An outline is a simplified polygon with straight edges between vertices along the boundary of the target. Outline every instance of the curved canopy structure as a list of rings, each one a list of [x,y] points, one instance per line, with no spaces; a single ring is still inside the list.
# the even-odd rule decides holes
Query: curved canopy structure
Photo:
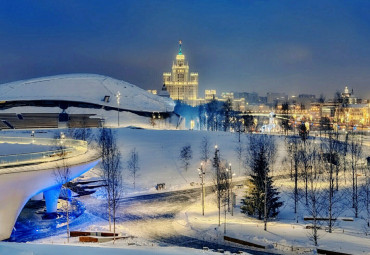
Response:
[[[124,127],[125,126],[173,128],[179,126],[180,117],[173,113],[175,104],[171,98],[154,95],[129,83],[105,76],[92,74],[67,74],[13,82],[0,85],[0,129],[23,129],[69,127],[97,127],[103,125]]]
[[[129,83],[111,78],[106,76],[90,74],[69,74],[67,75],[62,75],[19,81],[0,85],[0,101],[4,102],[29,101],[35,101],[39,100],[48,101],[66,101],[87,103],[109,107],[119,108],[125,110],[148,112],[172,112],[174,109],[174,101],[154,95]],[[119,105],[117,102],[117,95],[119,91],[120,96]]]

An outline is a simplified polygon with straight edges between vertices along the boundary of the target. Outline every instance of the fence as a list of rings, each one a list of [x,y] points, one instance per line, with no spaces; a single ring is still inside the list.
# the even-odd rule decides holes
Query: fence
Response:
[[[0,143],[21,144],[32,144],[49,146],[54,149],[46,151],[30,153],[12,154],[8,155],[0,156],[0,168],[13,167],[11,166],[21,165],[41,163],[58,160],[62,157],[65,158],[73,157],[84,154],[87,150],[87,142],[85,141],[69,139],[60,139],[40,138],[18,137],[0,137]]]

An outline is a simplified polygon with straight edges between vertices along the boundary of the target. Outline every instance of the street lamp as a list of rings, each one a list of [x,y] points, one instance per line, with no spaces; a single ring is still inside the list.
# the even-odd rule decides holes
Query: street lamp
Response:
[[[120,101],[121,95],[119,91],[118,91],[116,95],[117,102],[118,108],[117,106],[118,120],[118,128],[119,126],[119,111]]]
[[[228,189],[228,202],[227,200],[228,206],[228,212],[230,209],[230,192],[231,194],[231,214],[233,217],[233,204],[234,198],[232,190],[232,176],[234,175],[232,172],[231,163],[229,163],[229,167],[227,169],[226,167],[227,177],[228,181],[230,181],[230,186]],[[227,221],[226,223],[227,217],[226,203],[225,202],[224,211],[225,215],[224,224],[224,234],[226,234],[226,227]]]
[[[64,132],[60,132],[60,144],[63,144],[65,137],[65,136]]]
[[[232,180],[232,179],[235,174],[236,173],[232,173],[231,163],[229,163],[229,171],[231,182],[230,182],[231,198],[231,216],[233,216],[233,212],[234,200],[234,196],[232,188],[233,187]]]
[[[205,192],[204,181],[205,171],[203,169],[203,161],[200,168],[198,168],[199,174],[200,179],[201,178],[202,194],[202,215],[204,216],[205,200]]]
[[[32,130],[31,135],[32,139],[32,143],[36,142],[35,141],[34,136],[35,138],[35,131]]]
[[[208,132],[208,116],[206,112],[205,111],[206,123],[206,129]]]
[[[215,145],[215,153],[214,162],[214,166],[216,169],[216,176],[217,180],[216,184],[217,194],[217,198],[219,215],[219,220],[218,224],[220,227],[221,223],[221,206],[220,181],[220,174],[219,156],[219,152],[218,147],[219,146]]]

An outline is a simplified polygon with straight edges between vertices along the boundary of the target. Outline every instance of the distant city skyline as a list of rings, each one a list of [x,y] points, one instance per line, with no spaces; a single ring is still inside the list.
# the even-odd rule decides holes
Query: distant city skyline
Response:
[[[93,73],[105,75],[132,83],[144,89],[160,89],[162,85],[162,74],[171,68],[173,60],[178,52],[178,41],[182,39],[182,49],[188,60],[191,68],[199,73],[199,94],[202,98],[205,89],[215,89],[219,92],[236,91],[256,92],[263,96],[268,92],[283,92],[287,94],[323,94],[329,99],[337,91],[342,91],[346,85],[360,98],[370,98],[370,46],[370,17],[368,13],[370,2],[358,0],[282,1],[225,1],[174,1],[169,0],[153,1],[124,1],[114,0],[107,2],[94,0],[66,1],[20,1],[1,1],[0,6],[0,83],[51,75],[71,73]]]

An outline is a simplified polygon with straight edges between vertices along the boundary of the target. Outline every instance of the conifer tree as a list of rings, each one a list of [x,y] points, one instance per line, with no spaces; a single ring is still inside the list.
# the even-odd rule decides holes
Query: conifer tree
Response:
[[[255,138],[251,138],[250,146],[252,146],[253,150],[250,154],[249,162],[250,162],[251,173],[249,182],[244,199],[243,198],[241,208],[242,212],[252,216],[256,216],[259,219],[265,218],[265,222],[269,218],[276,217],[279,212],[279,208],[284,204],[279,201],[279,193],[276,188],[273,187],[273,179],[269,176],[270,166],[270,159],[272,152],[270,150],[276,149],[272,146],[273,140],[264,136],[260,136]]]

